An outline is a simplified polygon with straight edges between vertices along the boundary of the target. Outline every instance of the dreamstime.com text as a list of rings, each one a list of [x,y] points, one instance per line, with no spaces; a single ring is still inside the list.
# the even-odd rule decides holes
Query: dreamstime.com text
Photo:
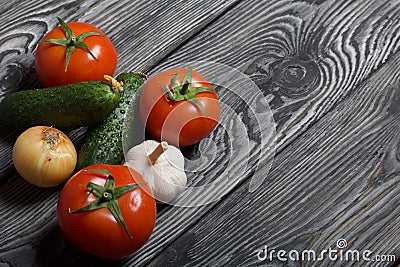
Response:
[[[347,249],[347,241],[344,239],[339,239],[336,243],[336,248],[330,248],[322,250],[318,252],[314,250],[309,249],[301,251],[296,250],[292,250],[288,251],[280,249],[271,249],[266,245],[258,250],[256,251],[258,260],[263,261],[270,261],[277,260],[282,262],[293,261],[322,261],[326,260],[335,261],[344,261],[348,262],[355,261],[378,262],[396,262],[396,255],[379,255],[370,250],[365,250],[361,251],[354,249]]]

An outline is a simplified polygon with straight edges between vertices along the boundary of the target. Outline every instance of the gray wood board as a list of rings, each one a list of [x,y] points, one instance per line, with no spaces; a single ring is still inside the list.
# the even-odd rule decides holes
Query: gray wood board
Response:
[[[276,173],[269,174],[265,182],[263,189],[271,187],[269,194],[279,196],[285,194],[292,186],[284,184],[280,186],[268,185],[271,179],[293,179],[311,186],[325,183],[326,178],[331,178],[332,187],[343,182],[339,179],[337,183],[335,169],[328,169],[327,177],[316,168],[321,166],[315,162],[309,162],[308,172],[314,171],[318,175],[305,180],[304,174],[300,170],[304,163],[296,155],[299,151],[292,149],[291,142],[297,138],[308,137],[310,147],[307,154],[320,147],[320,137],[307,134],[318,121],[335,112],[335,108],[371,79],[381,79],[388,83],[377,84],[370,90],[382,90],[382,94],[388,86],[396,88],[398,81],[378,78],[386,71],[385,75],[395,75],[394,69],[387,68],[377,74],[385,65],[388,59],[397,55],[399,48],[398,37],[399,3],[395,1],[383,3],[372,1],[326,1],[318,5],[305,2],[269,1],[267,6],[264,2],[254,1],[240,4],[183,46],[160,65],[159,70],[189,60],[204,59],[213,60],[233,66],[241,70],[254,80],[270,101],[270,105],[274,114],[277,128],[276,145],[277,155],[275,166],[282,153],[288,158],[293,157],[299,161],[286,161],[273,169]],[[160,213],[158,229],[161,236],[173,231],[176,236],[183,235],[172,247],[168,247],[162,256],[164,260],[177,259],[177,262],[172,261],[171,265],[178,265],[184,262],[195,262],[199,265],[216,260],[216,264],[241,263],[246,256],[250,262],[257,259],[252,253],[265,243],[257,237],[252,246],[243,248],[248,254],[241,255],[243,246],[263,227],[268,227],[268,223],[262,224],[263,217],[256,222],[260,224],[255,231],[250,230],[254,224],[239,228],[239,233],[232,228],[224,228],[222,222],[231,222],[230,226],[236,225],[235,220],[244,224],[257,216],[259,210],[240,201],[244,198],[255,203],[260,199],[256,195],[246,196],[248,184],[243,184],[239,192],[235,191],[221,203],[216,204],[220,209],[213,206],[190,210],[171,208]],[[319,186],[317,191],[307,190],[298,183],[295,191],[285,197],[286,204],[292,198],[305,205],[312,207],[320,202],[318,198],[325,195],[316,193],[322,190]],[[368,172],[350,162],[340,161],[343,156],[338,150],[336,154],[326,154],[325,157],[337,157],[337,168],[344,173],[339,176],[351,175],[353,167]],[[216,254],[203,253],[207,242],[213,239],[213,233],[222,236],[230,231],[237,236],[223,238],[208,250]],[[269,212],[269,203],[265,217],[272,216],[277,218],[276,224],[282,225],[279,208]],[[148,251],[153,251],[161,245],[154,239],[154,246],[150,240]],[[170,217],[180,213],[184,216],[180,221],[170,221]],[[387,253],[398,253],[396,247],[390,248],[391,244],[386,247]],[[277,174],[288,170],[293,172],[289,178]],[[226,213],[227,209],[238,215],[231,220]],[[203,222],[203,217],[211,210],[212,219]],[[186,230],[182,230],[181,221],[191,222]],[[359,95],[365,101],[371,101],[361,90]],[[393,108],[398,104],[398,99],[393,94]],[[271,196],[265,196],[262,189],[258,192],[267,201]],[[298,220],[292,227],[301,227],[302,220]],[[293,239],[293,249],[301,246],[301,238],[298,245]],[[345,197],[350,197],[353,192],[345,190]],[[320,220],[332,220],[336,217],[321,217]],[[367,243],[363,246],[353,246],[361,250],[368,247]],[[342,132],[335,132],[339,143]],[[312,160],[317,161],[324,154],[319,154]],[[202,235],[200,226],[208,227]],[[349,116],[357,110],[347,110]],[[398,136],[392,136],[390,142],[394,142]],[[292,217],[302,212],[300,208]],[[329,130],[320,134],[330,135]],[[281,231],[291,230],[282,226]],[[334,208],[320,204],[322,208]],[[231,242],[238,247],[227,246]],[[271,231],[266,234],[271,234],[275,228],[271,227]],[[393,210],[397,206],[387,206]],[[203,247],[195,246],[203,242]],[[215,229],[208,236],[210,229]],[[300,195],[304,198],[293,198]],[[193,219],[199,217],[199,222]],[[329,245],[334,245],[331,239]],[[334,123],[331,130],[336,128]],[[238,204],[231,206],[231,202]],[[270,245],[277,245],[272,241]]]
[[[159,1],[145,3],[126,1],[70,1],[62,4],[6,6],[2,9],[15,14],[13,20],[5,18],[0,37],[4,50],[2,54],[2,93],[13,90],[11,85],[21,83],[28,87],[38,84],[32,71],[34,46],[44,33],[55,25],[55,16],[86,20],[108,30],[120,56],[119,70],[134,69],[147,71],[151,74],[173,65],[199,60],[215,61],[238,69],[254,81],[268,100],[276,122],[276,157],[271,171],[256,192],[248,193],[249,181],[261,159],[251,158],[240,183],[230,188],[221,202],[194,208],[160,206],[155,230],[151,239],[140,251],[125,261],[117,262],[114,266],[159,265],[257,265],[256,251],[264,245],[286,249],[323,249],[334,245],[338,239],[345,238],[352,249],[369,249],[377,253],[399,255],[398,240],[398,185],[399,148],[398,84],[400,5],[397,1],[246,1],[209,4],[213,7],[189,1],[185,5],[160,5]],[[10,145],[15,135],[2,128],[0,149],[2,170],[8,176],[0,188],[1,239],[0,254],[2,261],[17,266],[30,262],[43,265],[83,265],[90,261],[99,266],[111,266],[83,253],[66,241],[56,224],[55,209],[59,189],[38,189],[27,184],[11,172]],[[222,170],[215,167],[197,181],[194,173],[192,183],[207,183]],[[236,99],[223,94],[227,105],[234,108]],[[181,17],[189,7],[197,11],[197,15]],[[241,112],[245,126],[251,130],[248,116]],[[80,139],[82,129],[71,133],[75,141]],[[216,136],[217,144],[226,146],[225,141]],[[152,16],[144,16],[150,10],[159,10]],[[239,163],[241,159],[232,157],[233,163]],[[255,144],[251,152],[259,153]],[[311,266],[317,262],[303,262]],[[22,222],[15,227],[16,220]],[[118,13],[122,9],[129,12]]]
[[[312,250],[316,252],[316,257],[312,260],[303,262],[306,266],[323,265],[343,266],[354,262],[360,258],[359,265],[375,265],[362,259],[363,251],[371,251],[370,259],[378,255],[398,257],[400,250],[398,239],[400,232],[400,209],[398,205],[400,189],[400,115],[399,111],[400,95],[400,74],[397,70],[400,66],[400,53],[365,82],[360,85],[343,101],[284,149],[276,156],[273,167],[267,179],[255,193],[249,193],[246,184],[233,192],[214,207],[197,223],[186,231],[154,260],[150,266],[181,266],[188,262],[197,266],[204,266],[211,262],[216,265],[238,264],[245,266],[259,264],[258,251],[268,246],[270,252],[261,252],[261,258],[275,250],[272,260],[268,256],[262,263],[280,265],[276,255],[278,250],[303,252]],[[336,244],[347,241],[347,249],[360,253],[341,260],[337,253],[333,254],[339,260],[330,260],[327,253],[321,260],[317,260],[323,251],[330,249],[340,251]],[[384,262],[381,266],[389,266],[394,263],[392,257],[392,261]]]
[[[231,0],[227,1],[204,1],[200,4],[195,1],[185,1],[185,3],[170,3],[166,1],[58,1],[37,2],[22,1],[10,6],[7,2],[1,2],[0,7],[3,11],[1,19],[2,27],[0,34],[0,65],[0,100],[7,92],[42,87],[35,76],[34,67],[34,57],[36,46],[45,33],[57,26],[57,17],[63,18],[66,22],[77,20],[90,23],[104,31],[115,45],[118,55],[118,65],[116,73],[131,71],[137,71],[148,72],[159,61],[174,49],[234,5],[236,1]],[[13,172],[11,156],[12,145],[18,134],[2,126],[0,134],[0,179]],[[78,142],[84,133],[83,129],[68,133],[74,141]],[[186,15],[188,9],[192,10],[190,16]],[[203,15],[207,12],[207,16]]]

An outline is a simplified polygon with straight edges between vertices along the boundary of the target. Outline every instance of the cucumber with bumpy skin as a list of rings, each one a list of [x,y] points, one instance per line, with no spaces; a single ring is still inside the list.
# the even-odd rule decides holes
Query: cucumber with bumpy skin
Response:
[[[115,79],[108,76],[106,78],[111,82],[93,81],[82,82],[61,86],[20,91],[6,95],[0,104],[0,119],[7,127],[19,130],[23,130],[33,126],[40,125],[51,126],[62,129],[70,129],[95,124],[102,120],[107,116],[119,105],[121,86]]]
[[[123,152],[122,135],[124,123],[131,112],[130,109],[137,93],[139,89],[143,84],[145,79],[145,75],[141,73],[123,73],[116,77],[118,82],[123,82],[124,90],[121,95],[121,100],[119,106],[106,118],[101,122],[88,128],[86,135],[79,150],[78,157],[77,170],[78,170],[96,163],[111,164],[121,164],[123,160],[124,156]]]

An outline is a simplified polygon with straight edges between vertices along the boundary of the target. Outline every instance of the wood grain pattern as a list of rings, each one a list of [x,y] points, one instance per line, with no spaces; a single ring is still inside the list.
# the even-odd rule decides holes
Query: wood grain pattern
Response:
[[[213,19],[230,7],[236,1],[226,1],[220,2],[212,1],[199,3],[195,1],[176,1],[173,5],[160,1],[70,1],[36,2],[23,1],[10,5],[6,2],[0,3],[2,27],[0,34],[0,99],[8,92],[40,86],[35,76],[33,66],[35,46],[45,33],[56,26],[56,16],[61,17],[67,21],[76,20],[92,23],[104,30],[115,44],[119,57],[118,72],[129,70],[139,70],[146,71],[166,54],[206,25]],[[26,264],[36,264],[44,267],[57,257],[64,263],[66,258],[59,257],[59,250],[70,250],[64,248],[66,240],[57,227],[55,216],[56,204],[60,188],[47,190],[34,188],[22,180],[14,171],[11,158],[12,145],[18,134],[1,126],[0,141],[0,227],[1,231],[0,248],[0,261],[1,265],[22,266]],[[68,133],[72,140],[77,143],[84,133],[84,129],[77,129]],[[185,16],[187,8],[191,10],[191,17]],[[205,9],[208,15],[204,17]],[[47,245],[48,239],[52,241]]]
[[[326,1],[318,5],[301,2],[269,1],[267,6],[262,2],[242,2],[222,18],[187,43],[160,65],[159,70],[180,62],[185,63],[190,53],[190,60],[215,60],[238,68],[250,76],[259,86],[269,100],[274,113],[277,126],[277,152],[281,151],[356,89],[363,81],[371,76],[385,64],[388,59],[399,51],[398,35],[399,5],[397,1],[378,3],[374,1]],[[197,221],[215,206],[186,210],[178,208],[169,208],[160,212],[158,225],[155,232],[156,238],[149,242],[145,252],[157,252],[164,241],[158,243],[158,237],[173,233],[176,237],[185,232],[185,238],[179,240],[183,247],[176,242],[177,249],[187,252],[186,245],[201,242],[193,236],[191,225],[202,225],[202,221]],[[230,220],[218,213],[211,220],[207,221],[207,226],[217,230],[221,236],[228,228],[219,229],[215,222],[219,220]],[[230,196],[227,201],[239,202],[245,193],[246,186],[241,187],[241,194]],[[301,163],[290,162],[280,168],[297,171]],[[219,258],[214,254],[204,253],[203,262],[197,262],[200,266],[208,259]],[[191,261],[192,253],[183,253],[181,263]],[[243,218],[255,216],[256,212],[251,214],[241,209],[238,213]],[[237,240],[239,244],[257,233],[252,232]],[[312,199],[318,202],[318,197],[312,198],[301,200],[308,205],[313,205]],[[219,245],[229,243],[230,237],[216,244],[212,251]],[[273,187],[273,192],[280,196],[282,187]],[[307,197],[309,192],[301,193],[302,186],[295,194]],[[139,257],[140,261],[131,261],[132,264],[145,262],[145,257]],[[231,206],[227,204],[218,211],[231,210]],[[187,229],[182,230],[182,221],[188,223]],[[193,251],[203,251],[194,245]],[[211,233],[208,237],[200,237],[208,240],[213,237]],[[237,206],[246,207],[247,203],[241,203]],[[259,200],[251,198],[248,202],[256,202]],[[170,221],[174,216],[182,219]],[[291,179],[303,179],[300,175]],[[316,184],[321,182],[313,177]],[[208,246],[203,242],[204,249]],[[314,143],[316,149],[319,143]],[[170,253],[169,247],[165,253]],[[242,262],[237,258],[236,263]]]
[[[217,61],[239,69],[251,77],[270,100],[271,107],[274,111],[278,135],[278,147],[294,138],[311,124],[322,116],[345,97],[353,88],[386,62],[388,58],[399,50],[398,33],[399,1],[378,2],[374,1],[326,1],[322,4],[318,5],[300,1],[269,1],[267,6],[262,0],[249,3],[243,3],[191,41],[168,59],[160,68],[190,59]],[[208,48],[212,43],[212,51]]]
[[[399,53],[400,1],[387,1],[312,1],[232,1],[215,2],[171,1],[72,1],[41,3],[0,4],[3,14],[15,14],[14,19],[0,18],[4,26],[0,33],[0,99],[5,92],[15,90],[14,83],[28,87],[39,85],[32,70],[34,46],[43,34],[55,25],[55,16],[92,22],[109,32],[120,56],[119,70],[134,69],[147,71],[151,74],[174,65],[199,60],[216,61],[241,70],[257,84],[272,108],[276,124],[277,155],[271,174],[264,168],[265,181],[255,193],[248,193],[249,181],[255,170],[269,155],[260,152],[260,127],[254,120],[256,112],[246,109],[248,103],[221,88],[221,100],[240,116],[213,134],[214,141],[188,149],[184,154],[191,160],[208,157],[215,159],[219,167],[205,166],[206,172],[189,174],[191,185],[207,184],[214,178],[220,178],[227,164],[224,153],[230,153],[233,165],[225,171],[241,174],[240,182],[207,189],[212,194],[221,188],[229,193],[219,202],[196,208],[159,206],[157,225],[152,237],[143,248],[129,259],[113,263],[100,261],[81,252],[67,241],[55,223],[55,205],[59,189],[41,190],[28,185],[13,173],[9,155],[15,134],[2,128],[0,135],[0,230],[0,264],[7,266],[22,266],[28,262],[41,266],[84,266],[89,262],[97,266],[156,266],[253,265],[270,263],[257,261],[256,251],[266,245],[279,249],[322,249],[334,246],[338,238],[345,238],[353,249],[369,249],[380,254],[391,253],[399,255],[398,235],[400,222],[398,218],[400,142],[399,129]],[[246,167],[242,171],[240,161],[247,157],[230,148],[229,137],[237,130],[251,130],[241,145],[249,155]],[[71,132],[74,141],[79,141],[83,133],[82,129]],[[275,257],[271,265],[282,265]],[[213,152],[203,156],[198,150]],[[14,226],[15,220],[22,220],[22,224]],[[299,264],[312,265],[316,262],[304,262]],[[333,262],[323,261],[324,266]]]
[[[400,250],[398,239],[400,232],[399,186],[400,176],[400,115],[399,111],[400,93],[400,74],[396,71],[400,66],[400,53],[393,60],[387,63],[373,76],[353,91],[351,95],[314,125],[304,134],[294,141],[277,156],[268,180],[256,194],[249,194],[245,186],[238,189],[228,198],[222,201],[196,225],[192,227],[163,252],[150,266],[180,266],[188,261],[197,266],[210,264],[221,265],[240,263],[243,267],[262,263],[279,266],[279,261],[274,253],[273,261],[260,262],[256,253],[266,245],[272,250],[314,250],[318,253],[325,249],[336,249],[336,240],[345,239],[348,243],[348,249],[363,251],[368,250],[373,252],[372,256],[381,255],[394,255],[398,257]],[[327,257],[322,261],[301,261],[296,263],[307,266],[322,265],[342,266],[351,263],[340,261],[330,261]],[[373,262],[369,263],[362,260],[358,263],[363,266],[375,266]],[[391,266],[391,261],[378,266]],[[173,260],[169,255],[174,254]]]
[[[23,89],[41,87],[34,73],[34,53],[37,43],[46,32],[57,26],[56,16],[61,17],[66,21],[82,21],[92,23],[104,31],[115,44],[119,59],[117,73],[125,71],[147,71],[168,53],[231,6],[235,4],[235,0],[218,2],[214,1],[202,2],[201,5],[192,1],[176,1],[172,4],[162,1],[65,1],[43,2],[32,4],[25,2],[10,7],[6,6],[0,6],[5,11],[0,34],[0,100],[5,93]],[[10,174],[13,169],[10,155],[11,145],[16,138],[16,134],[2,127],[2,131],[0,135],[0,177]],[[190,18],[185,15],[187,9],[191,10]],[[77,134],[75,141],[79,141],[82,134]],[[208,15],[204,16],[206,10]],[[159,27],[164,27],[161,31]]]

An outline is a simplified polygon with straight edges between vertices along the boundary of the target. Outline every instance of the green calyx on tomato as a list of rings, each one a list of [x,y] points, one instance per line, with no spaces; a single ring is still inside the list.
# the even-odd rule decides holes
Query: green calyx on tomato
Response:
[[[125,223],[118,204],[118,200],[120,196],[127,193],[140,186],[142,184],[131,184],[124,186],[119,187],[115,187],[114,178],[109,171],[105,170],[88,170],[88,172],[102,173],[108,176],[104,186],[101,186],[97,184],[90,182],[85,186],[90,192],[88,196],[93,193],[97,198],[92,202],[88,205],[84,207],[73,212],[69,211],[70,214],[75,214],[103,208],[109,209],[112,214],[119,224],[121,224],[129,238],[133,238],[132,237]]]
[[[97,60],[96,56],[92,53],[88,47],[84,42],[84,38],[85,39],[90,36],[106,36],[97,32],[85,32],[79,35],[80,36],[76,36],[71,29],[61,18],[57,18],[61,27],[65,34],[66,39],[47,39],[42,41],[38,43],[39,45],[45,43],[50,43],[66,47],[66,57],[65,72],[67,71],[72,52],[77,48],[81,48],[90,54],[93,58]]]
[[[190,66],[183,79],[181,84],[178,84],[177,82],[179,78],[179,74],[175,74],[172,78],[170,82],[170,88],[166,85],[162,83],[162,87],[168,100],[178,102],[184,100],[192,102],[198,106],[203,113],[208,117],[207,113],[200,101],[194,96],[197,94],[203,92],[209,92],[216,93],[216,91],[212,88],[204,86],[196,87],[192,85],[192,69]]]

